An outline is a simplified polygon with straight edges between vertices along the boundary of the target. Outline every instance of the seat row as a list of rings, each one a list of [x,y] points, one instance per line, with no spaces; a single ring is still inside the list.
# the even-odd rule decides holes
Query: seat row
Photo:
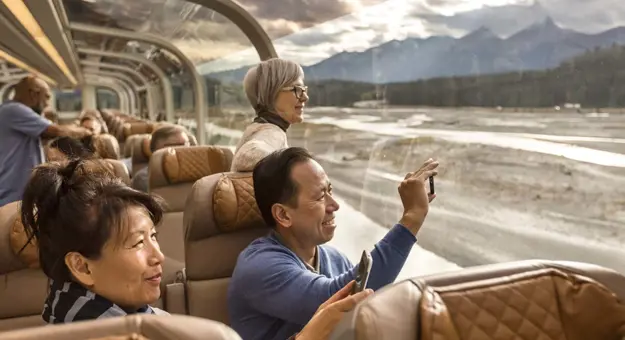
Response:
[[[228,148],[209,146],[166,148],[150,156],[150,191],[162,197],[166,204],[166,211],[159,230],[161,248],[166,257],[163,266],[163,295],[159,305],[170,312],[202,316],[227,323],[225,295],[228,279],[234,268],[237,254],[251,241],[267,232],[256,206],[254,199],[251,174],[239,174],[227,173],[232,159],[232,151]],[[8,260],[0,262],[0,275],[6,275],[7,284],[0,297],[10,305],[19,305],[19,309],[4,313],[0,310],[0,330],[40,323],[41,299],[47,289],[47,280],[38,267],[38,254],[35,244],[30,244],[20,253],[27,241],[19,217],[19,201],[3,207],[0,211],[1,220],[0,233],[8,240],[0,245],[0,257]],[[118,176],[128,183],[129,175],[122,161],[106,160]],[[33,294],[24,299],[23,287],[32,288]],[[204,292],[207,304],[193,297]],[[3,321],[16,316],[17,320]]]
[[[332,336],[336,339],[502,339],[508,338],[531,339],[608,339],[615,334],[625,335],[625,276],[608,269],[581,263],[543,261],[525,261],[469,268],[463,270],[406,280],[382,289],[358,306],[344,318]],[[126,148],[133,159],[133,166],[150,166],[150,191],[163,197],[168,205],[166,214],[159,229],[161,247],[165,255],[162,296],[159,305],[171,313],[187,315],[229,324],[226,299],[227,288],[239,253],[254,239],[268,232],[256,207],[251,173],[228,173],[233,152],[228,148],[207,146],[169,148],[148,154],[149,135],[131,134],[126,137]],[[42,323],[40,315],[47,290],[47,279],[38,268],[36,248],[17,254],[25,242],[16,203],[0,208],[0,287],[0,331],[34,326]],[[221,332],[225,340],[238,338],[227,328],[192,318],[178,316],[166,321],[147,316],[133,316],[128,319],[133,328],[119,321],[95,321],[93,327],[118,334],[133,332],[157,339],[194,339],[203,330]],[[161,334],[150,327],[173,330]],[[21,332],[38,332],[35,328]],[[194,328],[199,332],[188,332]]]

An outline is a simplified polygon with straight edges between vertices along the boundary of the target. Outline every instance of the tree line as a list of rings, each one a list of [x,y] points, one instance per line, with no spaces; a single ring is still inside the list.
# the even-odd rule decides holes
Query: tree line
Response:
[[[578,103],[585,107],[618,107],[625,106],[625,46],[614,46],[607,48],[590,51],[564,62],[556,68],[544,70],[511,72],[507,73],[436,78],[401,83],[375,84],[335,80],[315,82],[307,82],[310,94],[310,105],[319,106],[352,106],[355,102],[365,100],[385,100],[388,105],[400,105],[463,107],[469,106],[488,107],[551,107],[568,103]],[[207,80],[207,87],[224,86],[213,80]]]
[[[499,74],[431,79],[406,83],[388,84],[386,88],[386,99],[389,104],[402,105],[452,106],[513,107],[551,107],[568,103],[578,103],[585,107],[614,107],[625,106],[625,46],[614,46],[610,48],[591,51],[565,62],[556,68],[547,70],[514,72]]]

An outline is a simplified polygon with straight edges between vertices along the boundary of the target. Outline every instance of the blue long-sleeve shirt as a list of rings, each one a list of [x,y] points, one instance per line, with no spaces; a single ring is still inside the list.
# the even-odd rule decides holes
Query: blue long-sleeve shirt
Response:
[[[239,256],[228,290],[228,304],[231,326],[245,340],[284,340],[301,330],[312,317],[320,305],[356,277],[358,268],[349,261],[346,256],[330,246],[323,245],[318,247],[317,255],[319,266],[319,273],[314,272],[292,251],[280,242],[274,233],[253,241]],[[367,287],[376,290],[394,281],[401,270],[416,240],[415,236],[402,225],[396,224],[376,246],[371,253],[373,261]]]

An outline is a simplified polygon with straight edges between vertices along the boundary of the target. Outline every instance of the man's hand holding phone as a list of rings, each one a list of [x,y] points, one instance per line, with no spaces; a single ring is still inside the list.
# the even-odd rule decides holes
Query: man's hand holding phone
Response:
[[[342,318],[344,314],[350,311],[361,301],[374,293],[370,288],[355,294],[351,294],[356,284],[356,281],[352,281],[331,297],[319,307],[316,313],[300,333],[293,338],[299,340],[323,340],[327,339]]]
[[[372,266],[372,262],[373,260],[371,255],[368,251],[364,250],[361,256],[361,259],[359,265],[354,287],[353,286],[352,294],[356,294],[362,291],[366,288],[371,270]]]
[[[433,159],[429,159],[423,164],[419,170],[407,174],[404,180],[400,184],[398,189],[404,209],[402,217],[399,223],[411,231],[416,236],[422,225],[429,211],[429,203],[435,199],[436,195],[425,187],[432,177],[430,184],[430,189],[433,189],[433,177],[438,174],[437,168],[440,164]]]

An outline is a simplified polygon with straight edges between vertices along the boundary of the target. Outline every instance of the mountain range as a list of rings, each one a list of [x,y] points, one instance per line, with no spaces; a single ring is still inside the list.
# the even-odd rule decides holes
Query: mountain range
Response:
[[[460,38],[445,36],[435,36],[427,38],[410,38],[400,41],[394,40],[361,52],[344,52],[336,54],[315,64],[304,67],[307,82],[328,80],[332,79],[373,83],[385,83],[402,82],[441,77],[489,74],[525,70],[539,70],[556,67],[563,61],[593,49],[625,44],[625,27],[619,27],[595,34],[587,34],[559,27],[549,16],[504,39],[485,27],[480,27]],[[241,82],[249,66],[236,69],[208,74],[205,76],[225,82]]]

